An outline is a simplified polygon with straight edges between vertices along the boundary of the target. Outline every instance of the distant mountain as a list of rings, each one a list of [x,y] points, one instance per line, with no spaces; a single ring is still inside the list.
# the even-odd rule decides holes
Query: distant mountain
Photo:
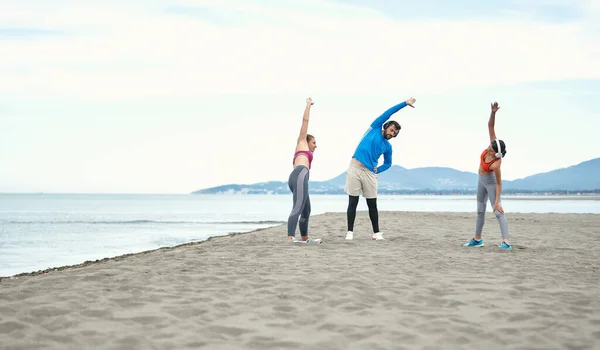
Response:
[[[509,181],[503,187],[507,189],[524,189],[532,191],[546,191],[563,190],[567,191],[590,190],[600,189],[600,158],[596,158],[570,167],[555,170],[526,177],[526,178]]]
[[[445,190],[466,190],[475,188],[476,185],[477,175],[469,172],[464,172],[449,168],[439,167],[428,167],[411,169],[407,169],[400,166],[394,166],[379,176],[379,188],[382,190],[426,190],[434,191]]]
[[[378,193],[389,194],[435,193],[439,194],[462,193],[466,194],[476,192],[477,174],[444,167],[428,167],[408,169],[394,164],[390,169],[379,175],[379,184]],[[503,180],[503,193],[529,193],[538,192],[595,191],[600,192],[600,157],[567,168],[559,169],[511,181]],[[270,181],[252,184],[231,184],[203,189],[193,192],[195,194],[239,193],[244,194],[289,194],[288,181]],[[309,190],[311,194],[344,194],[344,187],[346,176],[346,171],[328,181],[309,181]]]

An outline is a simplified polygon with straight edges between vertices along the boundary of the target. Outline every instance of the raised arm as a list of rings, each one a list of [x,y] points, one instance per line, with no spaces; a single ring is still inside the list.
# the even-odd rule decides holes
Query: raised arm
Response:
[[[306,99],[306,104],[303,116],[303,120],[300,132],[298,139],[298,142],[301,142],[302,140],[306,141],[310,112],[311,107],[314,103],[312,99],[310,97]]]
[[[417,101],[412,97],[407,100],[400,103],[390,108],[386,111],[380,116],[372,122],[371,127],[373,129],[377,129],[382,127],[383,125],[392,115],[408,105],[414,108],[413,104]]]
[[[495,115],[497,111],[498,111],[500,107],[499,107],[497,102],[494,102],[491,106],[491,112],[490,117],[488,123],[489,134],[490,138],[490,142],[492,142],[496,139],[495,128],[494,130],[495,124]]]

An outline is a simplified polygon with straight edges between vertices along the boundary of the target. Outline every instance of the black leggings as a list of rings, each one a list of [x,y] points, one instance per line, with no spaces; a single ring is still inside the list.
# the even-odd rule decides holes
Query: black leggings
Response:
[[[369,211],[369,215],[372,225],[374,234],[379,232],[378,214],[377,205],[377,200],[375,197],[366,199]],[[359,200],[359,196],[349,196],[349,201],[347,211],[347,217],[348,231],[353,231],[354,223],[356,215],[356,210]]]

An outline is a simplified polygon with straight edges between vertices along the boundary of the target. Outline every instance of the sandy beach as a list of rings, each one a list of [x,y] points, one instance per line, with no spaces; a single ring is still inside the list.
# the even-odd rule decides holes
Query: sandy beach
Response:
[[[395,349],[600,349],[600,214],[507,214],[514,251],[503,251],[495,247],[501,240],[496,218],[488,211],[483,236],[486,246],[482,248],[468,248],[460,246],[472,237],[475,224],[475,213],[422,213],[381,211],[380,222],[386,241],[370,241],[370,223],[366,212],[358,212],[354,241],[344,241],[346,213],[330,213],[311,217],[311,237],[324,239],[321,245],[287,243],[285,226],[212,239],[208,241],[104,260],[82,266],[0,280],[0,349],[11,349]]]

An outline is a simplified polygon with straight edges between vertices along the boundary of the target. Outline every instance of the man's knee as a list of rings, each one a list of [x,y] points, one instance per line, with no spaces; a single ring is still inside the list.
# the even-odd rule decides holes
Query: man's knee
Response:
[[[369,209],[377,209],[377,198],[368,198],[366,199],[367,203]]]

